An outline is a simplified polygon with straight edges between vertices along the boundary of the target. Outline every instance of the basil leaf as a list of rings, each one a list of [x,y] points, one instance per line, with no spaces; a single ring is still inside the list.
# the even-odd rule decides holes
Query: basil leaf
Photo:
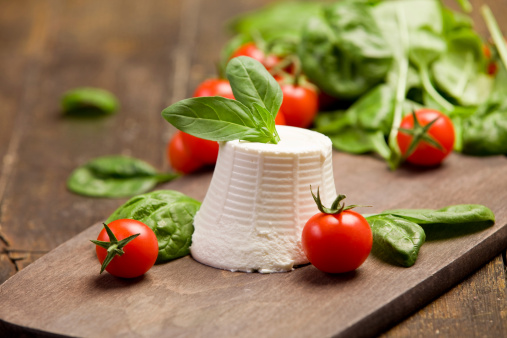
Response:
[[[86,114],[91,115],[99,113],[108,114],[114,113],[119,107],[118,101],[114,95],[108,91],[103,89],[90,87],[80,87],[67,92],[62,96],[61,103],[64,113],[71,114]]]
[[[421,225],[428,224],[453,224],[476,223],[485,223],[489,225],[493,225],[495,221],[494,213],[488,208],[482,205],[472,204],[463,204],[461,205],[455,205],[436,210],[428,209],[405,209],[385,210],[379,215],[392,215],[406,219]]]
[[[94,159],[73,171],[67,181],[67,186],[70,191],[82,195],[94,197],[127,197],[148,191],[154,187],[158,183],[171,180],[178,176],[177,174],[159,174],[155,168],[143,161],[134,158],[123,156],[107,156]]]
[[[159,190],[134,197],[121,206],[107,219],[106,223],[125,218],[137,220],[145,224],[151,228],[157,236],[159,248],[157,263],[160,263],[175,259],[189,254],[189,248],[191,244],[191,240],[194,229],[193,224],[195,213],[199,210],[201,203],[179,192],[171,190]]]
[[[170,123],[182,131],[200,138],[215,141],[227,141],[239,139],[249,141],[268,142],[269,138],[260,131],[251,111],[244,105],[238,101],[220,97],[199,97],[182,100],[168,107],[162,111],[162,116]]]
[[[274,140],[270,140],[271,143],[277,143],[280,139],[276,130],[275,123],[274,119],[273,119],[271,114],[268,110],[256,103],[253,104],[253,105],[257,113],[260,120],[260,124],[259,127],[262,132],[269,138],[274,138]]]
[[[408,267],[413,265],[417,259],[420,248],[425,241],[426,236],[424,231],[418,224],[402,218],[390,215],[378,215],[365,218],[367,219],[372,231],[374,244],[376,248],[388,255],[392,260],[403,266]]]
[[[241,56],[232,59],[228,64],[226,70],[226,75],[230,82],[235,99],[247,106],[252,112],[256,111],[254,104],[258,104],[270,112],[273,120],[276,116],[283,100],[283,95],[279,84],[261,63],[249,57]]]

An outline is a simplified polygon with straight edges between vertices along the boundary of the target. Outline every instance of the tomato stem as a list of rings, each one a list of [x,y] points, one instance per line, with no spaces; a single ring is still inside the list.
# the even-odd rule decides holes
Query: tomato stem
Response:
[[[310,186],[311,193],[313,198],[316,203],[319,210],[320,211],[325,214],[338,214],[342,212],[343,211],[349,210],[358,207],[368,207],[370,206],[355,205],[345,206],[345,202],[340,205],[340,202],[344,200],[346,196],[341,194],[337,196],[337,197],[332,204],[330,208],[325,207],[322,203],[320,196],[319,186],[317,190],[317,195],[313,194],[312,187]]]

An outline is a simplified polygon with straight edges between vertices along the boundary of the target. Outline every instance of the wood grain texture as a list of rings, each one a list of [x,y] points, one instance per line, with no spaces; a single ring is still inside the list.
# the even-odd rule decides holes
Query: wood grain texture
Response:
[[[0,286],[0,315],[4,331],[14,327],[23,327],[73,336],[148,335],[217,336],[352,336],[356,337],[376,335],[438,296],[503,250],[507,241],[507,208],[503,202],[507,197],[507,179],[501,175],[507,168],[507,160],[504,156],[484,159],[453,155],[445,165],[433,170],[405,168],[398,173],[390,172],[382,161],[372,158],[335,153],[333,157],[335,178],[338,191],[347,194],[349,201],[367,201],[374,206],[369,212],[377,212],[389,208],[412,207],[435,208],[458,203],[479,203],[487,205],[496,213],[497,225],[485,229],[465,228],[427,231],[428,241],[423,245],[417,263],[409,269],[388,264],[372,254],[361,268],[354,272],[340,275],[324,274],[310,265],[298,268],[291,272],[266,275],[229,272],[208,267],[196,262],[188,256],[169,263],[155,266],[147,275],[134,280],[123,280],[107,275],[97,275],[98,266],[93,247],[86,239],[95,237],[102,225],[97,224],[38,260]],[[176,189],[202,200],[212,175],[202,174],[196,177],[190,176],[168,184],[163,188]],[[502,324],[490,328],[489,333],[501,333],[504,328]],[[462,333],[458,325],[449,334]]]

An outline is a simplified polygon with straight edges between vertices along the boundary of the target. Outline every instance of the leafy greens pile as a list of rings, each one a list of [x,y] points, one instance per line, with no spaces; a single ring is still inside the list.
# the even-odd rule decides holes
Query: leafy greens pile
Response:
[[[343,109],[320,114],[315,122],[316,130],[328,135],[337,149],[353,153],[377,152],[394,168],[400,163],[401,155],[396,140],[397,129],[403,116],[422,106],[439,110],[450,116],[454,123],[457,137],[454,150],[467,154],[478,155],[507,154],[507,94],[507,72],[503,64],[495,74],[488,74],[488,63],[492,61],[485,57],[483,39],[474,31],[472,21],[467,15],[447,8],[438,0],[411,0],[397,1],[365,0],[344,0],[329,4],[306,2],[282,2],[235,19],[230,26],[237,35],[224,47],[222,58],[224,63],[235,48],[242,43],[253,40],[268,52],[284,56],[298,57],[306,76],[324,92],[339,99],[343,104]],[[487,14],[488,9],[482,10],[500,53],[505,46],[492,16]],[[459,1],[463,9],[470,10],[469,1]],[[490,45],[496,57],[495,49]]]

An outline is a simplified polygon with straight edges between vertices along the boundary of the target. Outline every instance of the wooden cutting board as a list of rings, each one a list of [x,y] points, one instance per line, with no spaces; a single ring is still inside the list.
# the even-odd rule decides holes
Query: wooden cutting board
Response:
[[[73,336],[198,336],[213,337],[236,336],[370,336],[380,333],[447,290],[507,247],[507,159],[503,157],[478,158],[453,155],[443,166],[428,170],[406,167],[393,172],[387,169],[385,163],[375,158],[334,153],[333,158],[337,192],[346,194],[348,203],[374,206],[360,211],[371,213],[390,208],[438,208],[453,204],[470,203],[484,204],[495,212],[498,222],[492,227],[481,229],[458,226],[429,231],[417,262],[412,268],[405,268],[389,264],[372,253],[362,267],[354,272],[338,275],[324,274],[309,264],[287,273],[265,274],[224,271],[201,265],[188,256],[153,268],[145,276],[132,280],[118,279],[106,273],[100,275],[93,245],[87,239],[96,238],[102,224],[96,224],[33,263],[0,286],[0,332],[15,334],[40,331]],[[179,179],[162,187],[181,191],[202,200],[211,177],[209,173]]]

